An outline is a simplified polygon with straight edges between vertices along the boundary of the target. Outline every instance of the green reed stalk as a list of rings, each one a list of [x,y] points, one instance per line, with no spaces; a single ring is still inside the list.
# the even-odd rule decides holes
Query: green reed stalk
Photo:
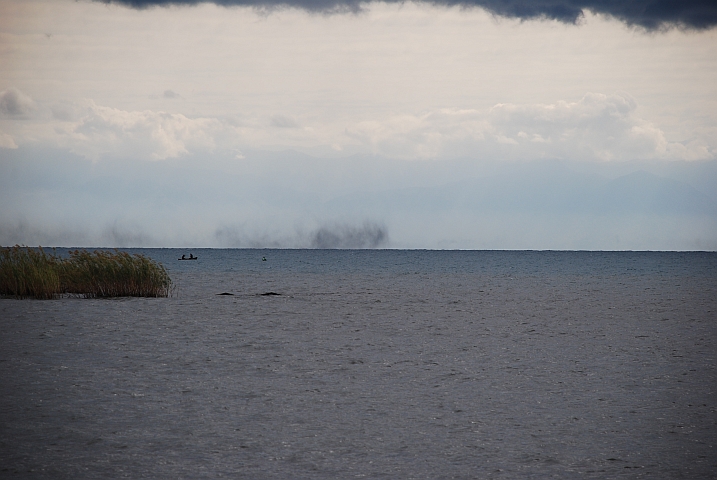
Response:
[[[46,254],[42,248],[36,249],[16,247],[0,249],[0,294],[11,295],[17,297],[31,297],[45,299],[53,298],[60,291],[60,281],[58,269],[58,259],[53,255]]]
[[[0,248],[0,294],[22,298],[27,297],[48,299],[66,294],[82,296],[86,298],[131,296],[146,297],[166,297],[170,293],[172,282],[165,268],[160,264],[140,254],[131,255],[125,252],[95,251],[91,253],[84,250],[69,251],[70,258],[61,258],[55,255],[48,255],[41,249],[15,246],[10,248]]]

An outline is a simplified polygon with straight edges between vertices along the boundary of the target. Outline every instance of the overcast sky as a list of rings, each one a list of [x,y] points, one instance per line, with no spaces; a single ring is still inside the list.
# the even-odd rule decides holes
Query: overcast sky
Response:
[[[457,248],[717,249],[717,9],[708,2],[618,2],[580,1],[522,2],[517,0],[419,3],[364,3],[315,0],[200,3],[151,1],[0,0],[0,243],[94,246],[219,246]]]

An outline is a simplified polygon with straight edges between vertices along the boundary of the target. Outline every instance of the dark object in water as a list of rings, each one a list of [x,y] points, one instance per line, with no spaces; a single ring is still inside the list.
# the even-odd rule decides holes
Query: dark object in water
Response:
[[[177,260],[196,260],[199,258],[197,257],[192,257],[188,258],[180,258]]]
[[[216,294],[216,295],[223,296],[232,296],[235,294],[227,292],[223,292],[223,293]]]
[[[262,257],[262,261],[267,261],[266,257]]]
[[[280,296],[281,294],[274,292],[267,292],[259,294],[259,296]]]

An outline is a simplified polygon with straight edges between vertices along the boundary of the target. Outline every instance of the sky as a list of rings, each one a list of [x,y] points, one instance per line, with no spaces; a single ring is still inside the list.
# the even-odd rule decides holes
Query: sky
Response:
[[[717,5],[701,1],[495,0],[412,2],[357,2],[353,0],[224,0],[213,2],[176,1],[0,0],[0,245],[115,247],[450,248],[469,249],[717,250]]]

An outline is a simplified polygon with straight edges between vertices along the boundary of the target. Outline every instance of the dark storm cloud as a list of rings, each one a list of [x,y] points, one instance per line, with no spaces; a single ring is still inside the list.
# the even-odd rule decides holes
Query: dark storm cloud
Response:
[[[479,7],[497,15],[511,18],[528,19],[544,18],[557,20],[568,23],[574,23],[580,19],[586,10],[615,17],[628,24],[640,26],[651,30],[676,26],[684,28],[707,29],[717,25],[717,2],[712,0],[534,0],[435,0],[424,3],[450,6]],[[364,2],[357,0],[212,0],[208,2],[201,0],[96,0],[105,3],[117,3],[139,9],[154,6],[185,5],[193,5],[201,3],[213,3],[224,6],[250,6],[262,8],[283,7],[295,7],[310,11],[325,12],[358,11]],[[386,0],[391,3],[400,3],[400,0]]]

